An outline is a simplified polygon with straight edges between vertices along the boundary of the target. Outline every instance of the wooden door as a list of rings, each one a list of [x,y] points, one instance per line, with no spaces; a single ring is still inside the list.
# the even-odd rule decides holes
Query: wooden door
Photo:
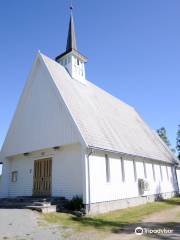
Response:
[[[51,194],[51,188],[52,170],[52,159],[48,159],[50,158],[46,159],[36,160],[34,162],[34,174],[33,195],[36,196],[50,196]]]

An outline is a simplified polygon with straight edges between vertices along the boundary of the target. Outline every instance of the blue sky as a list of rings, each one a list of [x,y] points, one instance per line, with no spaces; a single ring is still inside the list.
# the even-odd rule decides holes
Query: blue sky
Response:
[[[114,0],[110,1],[82,0],[74,0],[74,13],[78,44],[79,51],[89,58],[86,68],[87,74],[87,79],[91,81],[122,100],[134,106],[149,125],[154,129],[164,126],[167,128],[169,139],[174,146],[175,141],[177,126],[180,122],[179,94],[180,90],[180,16],[179,12],[180,6],[180,0],[152,0],[148,1],[140,0]],[[0,83],[0,146],[1,146],[7,131],[21,93],[34,59],[38,50],[52,58],[61,53],[65,50],[66,41],[69,18],[69,1],[61,0],[23,0],[13,1],[7,0],[1,1],[0,16],[0,29],[1,33],[0,48],[0,68],[1,72]]]

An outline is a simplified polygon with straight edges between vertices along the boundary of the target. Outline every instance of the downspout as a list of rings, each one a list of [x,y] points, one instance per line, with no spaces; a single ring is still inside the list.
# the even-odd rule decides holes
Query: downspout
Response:
[[[90,176],[90,167],[89,158],[90,156],[93,152],[92,148],[89,153],[87,155],[87,160],[88,174],[88,212],[90,212],[91,208],[91,191],[90,188],[91,190]]]

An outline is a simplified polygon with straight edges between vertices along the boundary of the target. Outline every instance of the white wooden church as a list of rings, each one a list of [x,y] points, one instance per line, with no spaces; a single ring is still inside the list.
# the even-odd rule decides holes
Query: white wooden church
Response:
[[[159,197],[170,198],[178,192],[178,178],[180,180],[180,171],[177,166],[177,159],[154,131],[146,124],[133,107],[128,105],[86,80],[85,65],[87,58],[77,51],[73,17],[71,13],[66,51],[54,60],[38,52],[23,92],[0,153],[0,160],[3,164],[0,197],[35,196],[41,197],[48,196],[65,197],[69,199],[76,195],[82,196],[87,212],[93,213],[98,212],[103,212],[140,204],[152,201]]]

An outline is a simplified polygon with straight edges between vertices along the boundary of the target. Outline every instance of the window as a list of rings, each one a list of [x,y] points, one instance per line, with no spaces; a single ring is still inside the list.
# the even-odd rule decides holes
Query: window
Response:
[[[161,180],[163,181],[162,166],[160,164],[159,168],[160,166],[160,172]]]
[[[137,176],[136,163],[134,159],[133,161],[134,173],[134,178],[136,182],[137,180]]]
[[[106,182],[110,182],[110,166],[109,159],[108,155],[105,155],[105,159],[106,171]]]
[[[122,180],[124,183],[125,179],[125,174],[124,165],[124,161],[121,157],[121,170]]]
[[[77,65],[80,65],[79,59],[77,59]]]
[[[144,177],[147,178],[147,174],[145,161],[144,163],[143,161],[144,173]]]
[[[167,179],[169,180],[169,175],[168,170],[168,166],[166,166]]]
[[[18,172],[17,171],[13,171],[11,177],[11,181],[13,182],[17,182],[17,178]]]
[[[154,164],[152,164],[152,168],[154,181],[156,181],[156,177]]]

